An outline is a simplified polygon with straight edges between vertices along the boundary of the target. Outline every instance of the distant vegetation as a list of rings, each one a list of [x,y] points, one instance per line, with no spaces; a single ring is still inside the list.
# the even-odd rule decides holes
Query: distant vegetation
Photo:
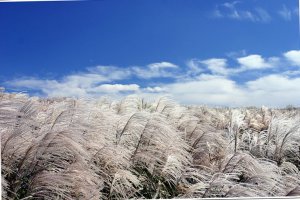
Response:
[[[255,108],[211,108],[203,106],[181,106],[167,98],[163,97],[154,102],[148,102],[144,99],[130,96],[118,102],[103,99],[97,100],[79,100],[64,98],[41,99],[20,94],[9,94],[2,91],[0,95],[0,119],[2,175],[2,199],[85,199],[172,198],[217,197],[290,196],[300,195],[300,109],[289,107],[285,109]]]

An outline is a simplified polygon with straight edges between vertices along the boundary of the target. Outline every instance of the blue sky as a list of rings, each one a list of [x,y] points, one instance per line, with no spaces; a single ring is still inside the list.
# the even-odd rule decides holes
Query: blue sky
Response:
[[[10,92],[27,92],[31,95],[46,96],[94,97],[109,96],[117,98],[130,94],[135,94],[149,98],[165,95],[169,95],[177,101],[186,104],[203,104],[224,106],[235,106],[264,105],[271,106],[300,105],[300,46],[298,0],[245,0],[241,1],[205,0],[125,0],[119,1],[107,0],[97,1],[47,2],[0,3],[0,85]]]

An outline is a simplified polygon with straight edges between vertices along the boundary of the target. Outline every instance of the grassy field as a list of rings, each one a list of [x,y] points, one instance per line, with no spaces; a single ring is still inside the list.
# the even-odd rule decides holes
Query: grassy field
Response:
[[[92,100],[77,100],[69,98],[57,98],[41,99],[20,94],[10,94],[2,92],[0,96],[1,163],[2,171],[2,199],[82,199],[173,198],[216,197],[293,196],[300,194],[300,109],[289,107],[284,109],[256,108],[212,108],[204,106],[182,106],[165,97],[152,102],[131,95],[119,101],[111,101],[106,99]]]

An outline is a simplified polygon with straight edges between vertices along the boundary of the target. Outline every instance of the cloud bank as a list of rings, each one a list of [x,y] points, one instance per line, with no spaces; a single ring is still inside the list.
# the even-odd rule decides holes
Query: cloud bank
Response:
[[[300,106],[300,50],[290,50],[278,56],[268,57],[257,54],[243,55],[239,57],[208,58],[204,59],[194,58],[188,60],[182,66],[166,61],[153,63],[143,66],[130,66],[126,67],[116,66],[101,66],[89,67],[84,71],[67,75],[58,79],[52,79],[32,77],[19,77],[8,81],[2,84],[8,89],[18,91],[28,91],[32,94],[51,97],[62,97],[60,96],[96,98],[106,95],[116,98],[131,94],[139,95],[145,97],[156,97],[164,95],[169,95],[176,100],[184,104],[204,104],[218,106],[259,106],[263,105],[275,107],[280,107],[290,105]]]

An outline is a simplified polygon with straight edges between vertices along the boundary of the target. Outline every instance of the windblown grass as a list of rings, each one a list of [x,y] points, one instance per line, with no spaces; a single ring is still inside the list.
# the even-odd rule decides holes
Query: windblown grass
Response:
[[[291,108],[285,109],[253,108],[215,108],[182,106],[164,97],[154,102],[148,102],[137,97],[130,96],[118,102],[105,99],[95,100],[76,100],[68,98],[39,99],[20,94],[9,94],[1,92],[0,97],[0,125],[1,137],[2,185],[2,199],[93,199],[168,198],[222,197],[287,196],[300,195],[300,110]]]

